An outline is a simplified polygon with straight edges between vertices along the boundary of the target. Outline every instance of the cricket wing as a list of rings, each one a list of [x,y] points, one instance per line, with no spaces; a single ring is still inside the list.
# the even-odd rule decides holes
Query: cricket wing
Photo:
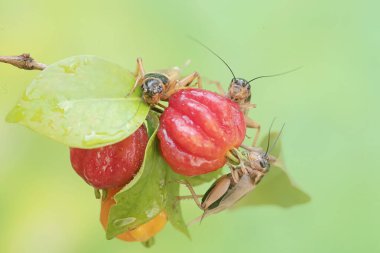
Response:
[[[223,197],[219,203],[219,208],[227,209],[235,205],[236,201],[237,202],[254,189],[256,185],[254,184],[252,179],[251,178],[248,174],[244,174],[240,179],[237,184],[226,193]]]
[[[164,69],[158,70],[155,72],[165,74],[169,79],[170,80],[178,80],[180,79],[182,70],[178,67],[174,67],[169,69]]]
[[[211,209],[213,208],[218,201],[219,200],[227,193],[231,185],[231,176],[228,174],[222,176],[214,182],[212,186],[209,188],[205,194],[202,199],[202,206],[204,210]]]

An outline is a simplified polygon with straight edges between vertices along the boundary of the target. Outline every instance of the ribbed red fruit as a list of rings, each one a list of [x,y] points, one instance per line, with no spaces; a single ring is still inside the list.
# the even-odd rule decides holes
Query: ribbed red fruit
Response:
[[[148,141],[148,137],[147,130],[143,124],[139,129],[130,136],[120,142],[99,148],[91,149],[70,148],[70,153],[71,163],[75,171],[89,184],[99,189],[104,189],[120,187],[130,182],[141,166],[144,156],[145,149]]]
[[[246,128],[244,117],[237,104],[228,99],[213,92],[197,89],[184,89],[171,96],[169,100],[169,105],[160,118],[160,124],[158,135],[162,155],[175,172],[184,175],[191,176],[203,174],[216,170],[222,167],[226,162],[225,154],[234,147],[239,147],[245,138]]]

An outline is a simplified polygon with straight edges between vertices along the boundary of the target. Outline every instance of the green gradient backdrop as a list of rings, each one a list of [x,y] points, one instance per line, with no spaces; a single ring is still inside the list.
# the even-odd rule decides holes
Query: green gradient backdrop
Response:
[[[136,56],[143,56],[147,69],[153,70],[182,64],[189,58],[193,62],[185,71],[197,70],[207,78],[222,80],[226,86],[231,76],[225,67],[213,56],[185,37],[189,34],[200,39],[222,55],[230,64],[237,74],[249,78],[259,75],[279,72],[301,65],[303,69],[285,76],[257,81],[254,85],[254,102],[259,105],[251,114],[266,130],[274,116],[287,124],[283,139],[283,149],[289,172],[297,183],[311,195],[312,203],[287,209],[270,206],[243,209],[214,216],[191,228],[193,240],[189,241],[170,226],[157,236],[156,245],[149,252],[267,252],[379,252],[380,201],[379,186],[380,175],[378,154],[379,150],[379,84],[380,44],[378,1],[329,1],[325,0],[215,1],[105,1],[101,4],[89,1],[0,0],[0,54],[7,55],[29,52],[40,61],[50,63],[72,55],[95,54],[134,70]],[[139,244],[127,244],[117,240],[107,241],[98,220],[99,204],[92,196],[92,190],[71,170],[67,148],[18,125],[8,124],[0,120],[0,252],[8,253],[35,252],[148,252]],[[37,73],[24,71],[0,64],[0,115],[2,119],[17,101],[24,89]],[[187,220],[200,213],[191,201],[184,205]]]

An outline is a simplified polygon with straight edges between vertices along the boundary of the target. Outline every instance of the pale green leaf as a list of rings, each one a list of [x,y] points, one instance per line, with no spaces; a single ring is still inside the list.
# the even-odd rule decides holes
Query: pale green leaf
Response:
[[[310,202],[310,196],[302,190],[292,181],[284,167],[283,162],[276,162],[276,165],[271,167],[268,173],[264,177],[254,190],[254,191],[246,196],[235,205],[234,208],[238,208],[250,206],[267,205],[275,205],[283,207],[289,207]],[[278,158],[281,151],[281,144],[279,140],[270,154]],[[260,145],[266,151],[268,140],[268,135],[263,140]],[[271,133],[270,139],[272,143],[278,135],[278,133]]]
[[[7,121],[20,123],[34,130],[39,133],[72,147],[93,148],[117,142],[129,136],[144,122],[149,110],[149,106],[145,104],[141,98],[141,93],[139,89],[129,97],[125,97],[134,85],[134,78],[130,72],[115,64],[94,56],[74,56],[50,65],[33,80],[16,106],[7,116]]]

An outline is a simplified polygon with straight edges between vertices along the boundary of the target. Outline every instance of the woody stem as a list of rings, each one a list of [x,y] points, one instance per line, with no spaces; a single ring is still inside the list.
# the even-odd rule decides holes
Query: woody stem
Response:
[[[28,54],[25,53],[18,56],[0,56],[0,62],[10,64],[18,68],[26,70],[42,70],[46,68],[47,66],[46,64],[40,63],[36,61]]]

